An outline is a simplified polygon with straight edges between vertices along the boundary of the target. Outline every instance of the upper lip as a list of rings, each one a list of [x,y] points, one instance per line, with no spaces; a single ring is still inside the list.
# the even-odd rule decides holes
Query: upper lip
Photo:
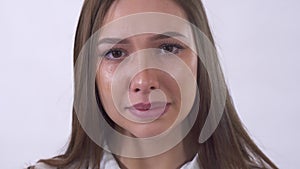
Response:
[[[150,108],[153,109],[165,107],[168,106],[166,105],[171,103],[165,102],[141,102],[142,103],[138,103],[133,105],[129,107],[125,107],[128,109],[135,109],[139,111],[146,111],[150,109]]]

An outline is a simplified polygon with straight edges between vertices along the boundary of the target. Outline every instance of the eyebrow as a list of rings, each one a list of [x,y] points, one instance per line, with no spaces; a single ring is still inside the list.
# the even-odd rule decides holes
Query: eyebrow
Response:
[[[157,40],[170,38],[175,37],[187,37],[182,34],[178,32],[166,32],[162,34],[159,34],[155,35],[149,39],[153,40]]]
[[[170,38],[175,37],[187,37],[182,34],[178,32],[164,32],[166,33],[158,34],[155,35],[151,37],[150,36],[150,40],[158,40]],[[105,43],[112,44],[128,44],[129,42],[129,40],[128,39],[112,38],[104,38],[100,40],[99,39],[98,45]]]

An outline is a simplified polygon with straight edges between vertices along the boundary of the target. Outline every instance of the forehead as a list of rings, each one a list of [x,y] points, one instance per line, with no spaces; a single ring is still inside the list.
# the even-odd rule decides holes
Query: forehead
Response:
[[[170,32],[180,34],[183,36],[177,36],[176,40],[177,39],[183,42],[192,47],[194,43],[193,34],[191,29],[191,25],[187,19],[185,11],[173,0],[116,0],[112,5],[109,10],[104,19],[103,25],[95,38],[100,42],[104,39],[126,39],[130,37],[137,37],[136,35],[148,34],[146,35],[154,34],[165,34]]]
[[[111,6],[106,15],[103,23],[104,25],[119,18],[129,15],[138,13],[149,12],[156,12],[170,14],[185,19],[187,19],[186,14],[182,8],[173,0],[116,0]]]

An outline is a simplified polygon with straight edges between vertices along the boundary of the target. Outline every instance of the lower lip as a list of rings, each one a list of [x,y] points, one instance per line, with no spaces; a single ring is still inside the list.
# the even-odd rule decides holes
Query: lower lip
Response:
[[[166,113],[170,105],[169,103],[162,107],[159,107],[143,111],[135,109],[136,108],[130,108],[128,109],[131,113],[132,114],[138,118],[143,119],[156,119],[160,117],[161,116]]]

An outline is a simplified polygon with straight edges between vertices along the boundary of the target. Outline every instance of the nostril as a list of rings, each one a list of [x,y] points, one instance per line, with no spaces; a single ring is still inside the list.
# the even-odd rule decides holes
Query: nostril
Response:
[[[132,91],[136,92],[140,92],[142,90],[140,88],[136,88]],[[157,88],[153,86],[152,87],[151,85],[150,90],[155,90]]]
[[[151,86],[150,89],[153,90],[156,88],[153,86]]]

